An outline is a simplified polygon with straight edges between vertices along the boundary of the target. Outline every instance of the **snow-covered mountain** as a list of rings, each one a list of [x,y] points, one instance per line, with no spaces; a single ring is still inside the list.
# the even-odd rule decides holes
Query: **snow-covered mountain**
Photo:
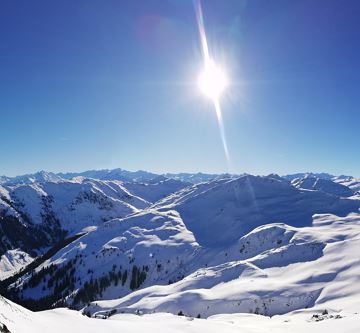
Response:
[[[96,226],[115,217],[121,218],[140,211],[151,204],[147,201],[132,194],[119,181],[104,181],[78,178],[71,181],[47,182],[38,182],[8,186],[0,186],[0,229],[2,234],[0,246],[0,255],[4,255],[0,261],[0,267],[6,268],[5,272],[10,272],[18,267],[21,260],[13,260],[15,254],[7,251],[17,251],[17,256],[29,258],[24,263],[28,262],[30,258],[44,252],[47,248],[52,246],[66,236],[74,234],[90,226]]]
[[[360,304],[360,263],[356,249],[360,247],[360,214],[352,214],[345,218],[327,214],[314,216],[314,226],[308,227],[296,228],[281,224],[272,224],[259,227],[241,238],[234,247],[209,258],[207,265],[190,274],[180,281],[166,286],[153,286],[140,290],[120,299],[93,302],[84,310],[94,316],[103,316],[111,313],[133,313],[137,311],[144,313],[163,312],[182,313],[195,317],[199,314],[202,318],[221,313],[234,313],[243,312],[258,313],[271,316],[309,307],[320,309],[329,308],[337,312],[346,310],[351,311]]]
[[[285,175],[282,177],[290,181],[291,181],[295,179],[308,178],[306,177],[318,178],[328,180],[332,180],[335,176],[328,173],[317,173],[309,172],[306,172],[302,173],[298,173]]]
[[[174,179],[182,182],[195,184],[209,181],[215,179],[221,175],[215,174],[210,174],[198,172],[199,173],[166,173],[163,175],[153,173],[141,170],[137,171],[129,171],[122,169],[118,168],[116,169],[90,170],[82,172],[74,173],[58,173],[57,176],[65,179],[69,179],[80,176],[88,178],[92,178],[104,180],[120,180],[126,182],[140,182],[145,183],[159,176],[164,176],[168,178]]]
[[[335,177],[334,176],[333,181],[337,183],[345,186],[356,192],[360,193],[360,179],[355,178],[350,176],[338,176],[340,177]]]
[[[330,314],[320,314],[326,309],[348,315],[360,304],[359,263],[356,250],[360,244],[360,197],[350,185],[356,186],[354,178],[306,174],[291,180],[272,174],[264,177],[247,175],[240,176],[228,175],[218,176],[211,180],[194,183],[163,176],[128,181],[96,179],[77,175],[68,180],[63,177],[50,181],[44,176],[35,181],[6,183],[0,187],[0,227],[2,232],[0,269],[3,278],[10,278],[0,283],[1,291],[12,299],[32,309],[46,309],[63,305],[78,309],[90,316],[115,319],[132,314],[147,314],[163,312],[210,319],[212,323],[214,316],[237,313],[248,313],[272,316],[298,311],[306,313],[305,307],[320,315],[319,320],[331,319]],[[75,318],[74,312],[63,310],[48,312],[48,317],[60,315]],[[41,314],[36,318],[32,312],[25,310],[26,316],[35,322],[47,316]],[[90,320],[82,316],[78,323],[86,323]]]
[[[261,177],[257,176],[246,175],[238,178],[225,178],[206,183],[196,185],[184,189],[160,201],[155,205],[159,209],[173,209],[179,212],[185,222],[187,228],[193,232],[198,242],[203,245],[217,246],[230,243],[258,226],[269,223],[280,222],[295,226],[312,225],[312,215],[316,213],[332,213],[345,215],[358,209],[359,201],[342,198],[319,191],[308,191],[296,188],[286,181],[272,176]]]
[[[43,171],[39,171],[39,172],[33,174],[29,174],[13,177],[8,177],[4,176],[0,177],[0,185],[8,186],[22,184],[31,184],[35,183],[52,182],[59,182],[63,180],[64,179],[54,173],[50,172]]]
[[[310,191],[295,187],[290,182],[274,176],[260,177],[247,175],[238,178],[228,177],[187,187],[167,196],[150,207],[124,218],[111,220],[100,225],[70,244],[37,268],[35,272],[24,276],[11,288],[24,304],[47,306],[64,303],[79,308],[93,300],[123,297],[135,290],[140,288],[179,283],[187,276],[192,280],[192,276],[219,276],[219,280],[211,279],[213,286],[231,281],[237,276],[261,277],[262,269],[288,265],[299,262],[315,260],[322,256],[327,242],[294,236],[301,228],[313,228],[313,214],[329,213],[345,216],[360,209],[360,201],[356,198],[349,199],[317,190]],[[289,309],[310,305],[317,292],[313,291],[295,302]],[[278,305],[271,311],[269,303],[265,308],[251,308],[248,303],[246,307],[254,312],[271,314],[287,312]],[[216,313],[208,311],[207,316]],[[245,259],[247,263],[237,263]],[[245,306],[237,309],[244,311]]]
[[[102,180],[108,180],[131,181],[139,181],[141,182],[151,180],[159,175],[141,170],[135,171],[133,172],[118,168],[114,169],[91,170],[75,173],[77,172],[71,173],[58,173],[57,175],[62,178],[67,179],[71,179],[77,177],[92,178]]]
[[[298,188],[311,190],[315,190],[335,195],[342,197],[350,197],[356,193],[349,187],[341,184],[342,183],[332,181],[332,180],[315,177],[307,176],[303,178],[297,178],[291,181],[293,185]]]
[[[223,264],[216,264],[217,258],[206,267],[197,270],[180,281],[169,285],[156,285],[136,291],[122,298],[93,302],[82,311],[89,316],[109,319],[105,320],[91,319],[74,310],[58,309],[34,313],[0,296],[0,327],[13,333],[32,332],[36,333],[55,332],[94,333],[99,331],[118,332],[164,331],[169,332],[250,332],[297,332],[312,331],[328,333],[348,332],[356,333],[360,326],[360,316],[358,310],[360,306],[360,263],[358,259],[360,214],[352,214],[345,218],[326,214],[315,216],[313,227],[296,228],[278,224],[263,226],[242,237],[237,245],[243,259],[235,260],[224,253],[218,253],[225,258]],[[269,318],[257,315],[257,313],[273,314],[286,313]],[[289,244],[293,248],[289,252]],[[179,316],[173,314],[184,314]]]
[[[207,182],[215,179],[223,175],[214,174],[210,174],[198,172],[199,173],[166,173],[164,176],[185,182],[196,184],[204,182]]]

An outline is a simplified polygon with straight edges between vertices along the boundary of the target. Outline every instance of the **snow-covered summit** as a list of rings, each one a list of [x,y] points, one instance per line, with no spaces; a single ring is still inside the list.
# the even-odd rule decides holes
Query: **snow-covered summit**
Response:
[[[180,213],[188,229],[192,231],[200,244],[210,246],[218,246],[231,243],[241,236],[260,225],[269,223],[280,222],[295,226],[312,225],[312,215],[316,213],[333,213],[345,215],[353,211],[357,211],[359,207],[359,201],[349,200],[318,191],[308,191],[296,188],[287,181],[269,176],[265,177],[246,175],[238,178],[225,178],[192,186],[179,191],[155,204],[158,209],[175,209]]]

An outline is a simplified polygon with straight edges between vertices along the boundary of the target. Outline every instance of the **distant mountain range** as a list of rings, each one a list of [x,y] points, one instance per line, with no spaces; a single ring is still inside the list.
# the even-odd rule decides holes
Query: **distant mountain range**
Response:
[[[224,175],[200,173],[167,173],[162,175],[140,170],[136,171],[129,171],[118,168],[110,170],[106,169],[100,170],[90,170],[82,172],[57,173],[42,171],[32,174],[28,174],[12,177],[0,176],[0,184],[5,185],[28,184],[38,182],[58,182],[71,179],[77,177],[89,178],[101,180],[116,180],[126,182],[145,182],[161,176],[195,184],[198,183],[211,180]]]
[[[4,176],[0,176],[0,185],[30,184],[36,182],[57,182],[65,180],[69,180],[76,177],[81,177],[102,180],[117,180],[125,182],[145,182],[156,178],[160,176],[194,184],[205,182],[215,179],[234,176],[235,177],[241,175],[231,175],[227,173],[219,174],[209,174],[200,172],[196,173],[173,173],[157,174],[141,170],[135,171],[129,171],[119,168],[114,169],[90,170],[80,172],[56,173],[45,171],[40,171],[32,174],[28,174],[12,177]],[[318,178],[326,180],[333,180],[337,182],[348,182],[357,179],[353,177],[344,175],[336,176],[326,173],[321,173],[303,172],[305,173],[300,173],[285,175],[281,177],[290,181],[299,178]]]

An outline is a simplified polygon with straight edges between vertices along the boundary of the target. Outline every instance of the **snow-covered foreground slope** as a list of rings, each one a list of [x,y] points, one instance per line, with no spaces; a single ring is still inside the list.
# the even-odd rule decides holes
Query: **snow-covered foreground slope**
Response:
[[[360,314],[352,312],[339,314],[331,313],[324,315],[308,311],[269,318],[258,315],[241,314],[223,315],[214,316],[207,319],[199,319],[179,316],[163,313],[139,316],[138,315],[122,314],[115,315],[106,320],[89,318],[80,314],[79,312],[65,309],[58,309],[35,313],[27,310],[5,299],[0,297],[0,329],[5,324],[7,329],[12,333],[46,333],[50,332],[57,333],[96,333],[100,332],[115,333],[121,332],[126,333],[158,332],[177,333],[181,332],[196,333],[202,332],[213,333],[221,332],[226,333],[266,333],[270,332],[283,333],[291,332],[296,333],[310,332],[329,333],[358,333],[360,325]],[[319,320],[313,314],[324,320]]]

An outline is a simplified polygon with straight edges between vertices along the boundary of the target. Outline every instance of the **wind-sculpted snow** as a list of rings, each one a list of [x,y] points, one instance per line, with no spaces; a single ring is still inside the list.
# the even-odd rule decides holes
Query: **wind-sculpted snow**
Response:
[[[360,206],[360,201],[342,198],[318,191],[309,191],[295,188],[289,182],[270,177],[257,177],[248,175],[238,178],[227,178],[186,188],[160,201],[155,205],[159,209],[176,209],[181,215],[188,229],[193,232],[198,242],[204,246],[218,246],[229,245],[241,236],[249,232],[258,226],[269,223],[280,222],[295,226],[308,226],[312,224],[312,215],[318,213],[332,213],[340,215],[346,215],[351,212],[357,212]]]

